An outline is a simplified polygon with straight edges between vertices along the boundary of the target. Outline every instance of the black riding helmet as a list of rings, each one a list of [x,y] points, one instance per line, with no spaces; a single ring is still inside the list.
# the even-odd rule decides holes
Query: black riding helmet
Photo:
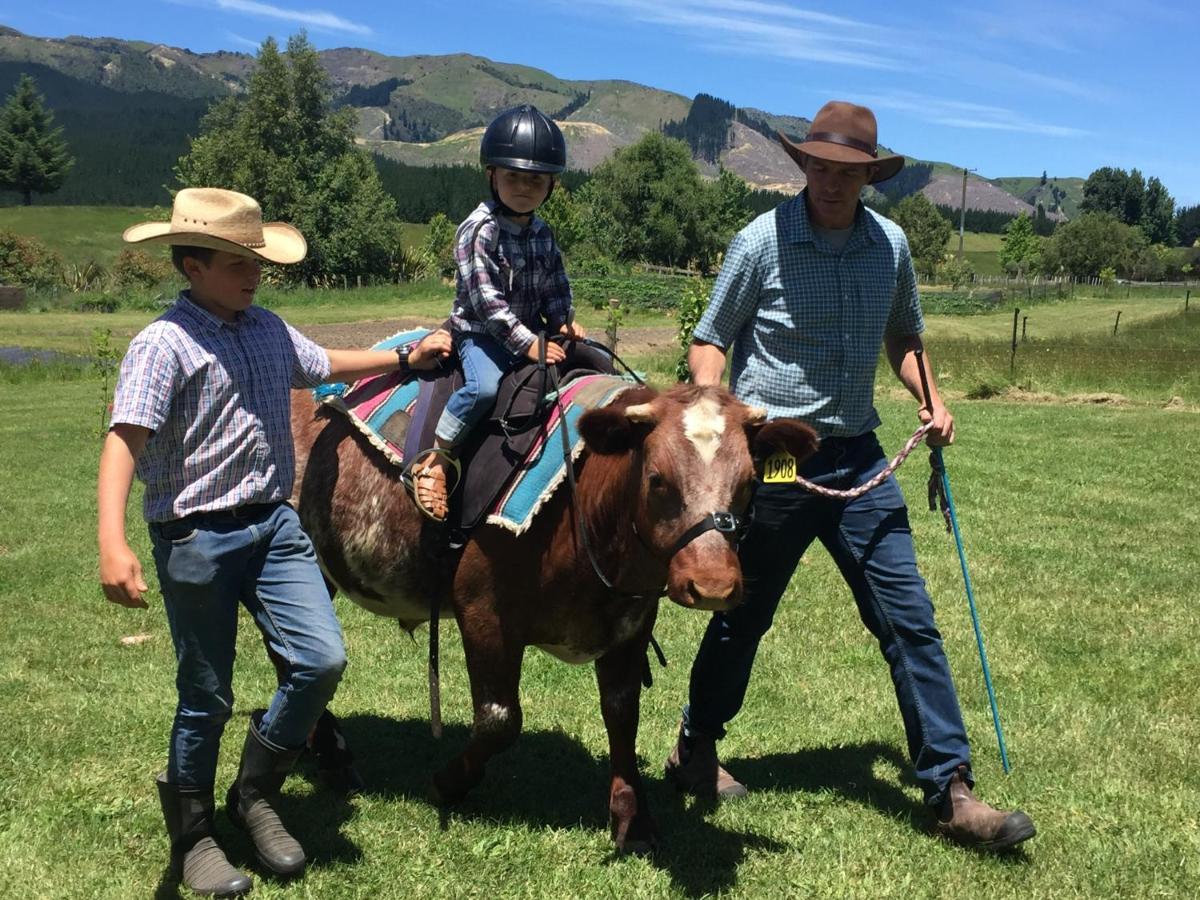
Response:
[[[550,118],[531,105],[527,104],[501,112],[488,126],[481,141],[480,160],[484,166],[496,166],[511,169],[552,174],[562,173],[566,165],[566,144],[561,130]]]

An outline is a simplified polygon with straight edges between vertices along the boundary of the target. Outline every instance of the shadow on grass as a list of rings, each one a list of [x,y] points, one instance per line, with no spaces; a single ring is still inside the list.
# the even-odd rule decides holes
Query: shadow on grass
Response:
[[[609,771],[608,756],[597,758],[575,739],[557,731],[525,730],[514,747],[490,761],[484,781],[462,802],[441,810],[442,828],[451,828],[456,820],[556,828],[578,828],[607,835]],[[766,837],[722,828],[694,810],[688,810],[673,787],[656,778],[645,779],[648,803],[662,836],[662,847],[650,862],[668,873],[677,887],[688,896],[697,897],[728,889],[737,883],[737,869],[750,850],[783,851],[786,846]],[[341,726],[357,757],[355,765],[365,784],[364,795],[384,798],[395,797],[435,805],[428,794],[433,775],[466,745],[470,727],[447,723],[442,740],[433,739],[426,719],[396,720],[368,715],[341,718]],[[336,835],[340,820],[329,824],[330,833]],[[641,760],[642,772],[657,767]],[[314,851],[327,856],[325,850],[314,844]],[[609,861],[619,864],[616,854]]]

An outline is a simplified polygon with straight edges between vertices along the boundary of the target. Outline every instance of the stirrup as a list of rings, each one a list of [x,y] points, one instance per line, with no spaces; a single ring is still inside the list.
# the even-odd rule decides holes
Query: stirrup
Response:
[[[428,464],[418,467],[429,455],[440,456],[445,460],[446,466],[454,473],[453,482],[447,475],[446,482],[446,501],[448,506],[450,497],[461,481],[461,463],[448,448],[434,447],[418,452],[415,458],[401,473],[401,479],[418,510],[432,521],[440,523],[445,521],[445,517],[436,516],[422,501],[416,483],[430,469]]]

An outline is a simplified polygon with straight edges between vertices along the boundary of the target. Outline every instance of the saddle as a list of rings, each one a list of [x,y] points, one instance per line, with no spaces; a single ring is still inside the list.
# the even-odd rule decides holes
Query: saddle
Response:
[[[494,408],[456,451],[462,473],[457,489],[451,494],[447,526],[464,534],[481,524],[507,499],[512,509],[520,505],[523,522],[507,526],[522,531],[546,494],[559,482],[549,468],[563,468],[563,450],[548,442],[548,428],[568,427],[570,422],[559,422],[559,403],[581,402],[588,408],[605,403],[632,383],[616,377],[610,354],[588,342],[566,342],[567,359],[553,367],[525,361],[503,377]],[[331,385],[317,389],[316,399],[345,413],[366,437],[393,465],[404,466],[433,445],[436,425],[448,398],[465,382],[458,366],[438,370],[414,372],[403,378],[397,373],[362,379],[351,386]],[[525,488],[535,494],[532,504],[511,489],[518,477],[535,468],[541,470],[545,484]],[[375,347],[383,350],[421,337],[424,332],[416,331],[392,336]],[[599,375],[602,383],[585,386],[582,378]]]

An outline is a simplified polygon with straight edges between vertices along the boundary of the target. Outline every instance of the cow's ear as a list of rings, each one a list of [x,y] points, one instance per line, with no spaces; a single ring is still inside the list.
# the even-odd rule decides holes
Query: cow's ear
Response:
[[[622,454],[639,445],[652,425],[631,419],[625,408],[609,406],[588,411],[579,419],[579,431],[590,451],[600,454]]]
[[[761,471],[763,460],[780,450],[784,450],[795,458],[798,466],[815,452],[819,444],[819,440],[814,430],[803,422],[793,419],[777,419],[762,423],[746,423],[747,438],[755,464],[756,471]]]

